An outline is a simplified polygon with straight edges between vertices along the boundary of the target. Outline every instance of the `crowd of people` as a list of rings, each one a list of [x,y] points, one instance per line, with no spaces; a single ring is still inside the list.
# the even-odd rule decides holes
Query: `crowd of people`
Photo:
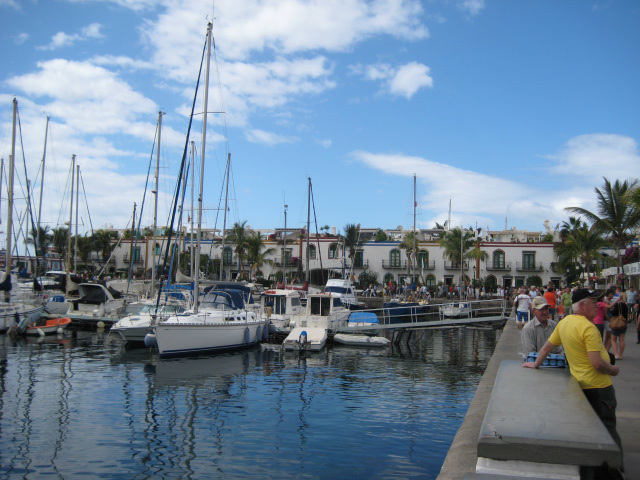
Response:
[[[629,324],[636,324],[638,343],[640,345],[640,331],[637,320],[640,299],[634,286],[625,291],[618,287],[611,287],[605,291],[580,288],[559,290],[551,285],[544,291],[521,288],[514,300],[516,323],[520,330],[522,354],[525,359],[533,352],[537,352],[536,362],[524,362],[523,367],[539,368],[550,353],[564,353],[572,376],[577,380],[586,398],[622,451],[622,444],[616,429],[616,397],[611,377],[619,374],[619,367],[615,362],[622,360],[625,348],[625,334]],[[601,478],[614,478],[608,470],[603,473]]]

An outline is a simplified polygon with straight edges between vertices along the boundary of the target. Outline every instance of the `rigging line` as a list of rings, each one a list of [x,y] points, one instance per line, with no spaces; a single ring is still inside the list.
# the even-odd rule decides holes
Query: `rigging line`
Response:
[[[227,157],[230,151],[228,139],[228,135],[226,117],[226,111],[223,98],[222,84],[221,82],[218,62],[217,51],[215,41],[212,35],[213,43],[213,49],[214,63],[216,74],[219,93],[220,110],[222,113],[223,129],[225,140],[226,153],[225,158]]]
[[[35,239],[37,233],[36,226],[33,217],[33,207],[31,203],[31,198],[30,183],[28,179],[26,160],[24,149],[23,137],[22,135],[20,114],[18,109],[16,109],[17,113],[18,123],[18,128],[19,132],[21,149],[22,153],[24,170],[26,186],[27,189],[26,198],[28,218],[27,221],[31,223],[31,228]],[[38,249],[34,242],[35,247],[36,257],[36,263],[38,269],[41,264],[41,262],[38,256]],[[28,237],[28,233],[25,237],[25,241]],[[18,180],[19,182],[19,175]]]
[[[85,202],[86,209],[90,227],[91,234],[92,236],[94,232],[93,228],[92,221],[89,209],[87,196],[85,187],[82,174],[81,176],[80,174],[80,182],[82,186],[82,189]],[[82,171],[80,171],[81,175]]]
[[[135,233],[133,241],[134,243],[134,252],[137,245],[138,241],[140,237],[140,232],[141,224],[143,216],[145,201],[148,188],[150,173],[152,167],[155,148],[160,126],[158,120],[156,129],[154,135],[154,139],[150,156],[148,167],[147,175],[145,183],[145,187],[143,193],[143,197],[139,215],[138,219],[138,223],[137,228],[134,224]],[[133,267],[133,257],[132,255],[130,266],[130,275],[132,275]],[[155,232],[153,232],[152,238],[156,237],[155,236]],[[146,271],[145,274],[146,277]]]
[[[315,227],[315,231],[317,250],[320,263],[320,272],[321,280],[322,284],[326,284],[324,279],[324,275],[322,261],[322,255],[320,245],[320,241],[318,235],[318,229],[316,213],[315,205],[315,201],[313,193],[313,187],[310,183],[311,197],[311,201],[313,210]]]
[[[207,45],[209,39],[205,38],[199,71],[196,84],[196,90],[194,94],[191,111],[182,159],[181,162],[174,198],[174,204],[172,208],[172,214],[171,221],[164,260],[163,270],[166,270],[167,266],[167,260],[169,256],[169,246],[171,243],[171,239],[173,232],[173,227],[177,206],[178,199],[181,186],[181,181],[186,161],[195,107],[197,98],[198,88],[200,83]],[[156,311],[159,306],[161,297],[162,288],[159,288],[156,303]],[[169,283],[170,279],[168,276],[167,283]]]

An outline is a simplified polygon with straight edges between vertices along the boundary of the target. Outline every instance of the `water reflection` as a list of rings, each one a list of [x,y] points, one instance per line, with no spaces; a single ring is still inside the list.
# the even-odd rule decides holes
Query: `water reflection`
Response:
[[[435,478],[495,344],[497,334],[492,330],[461,329],[419,331],[386,349],[364,349],[338,345],[316,353],[284,352],[276,348],[259,348],[234,354],[182,359],[163,359],[144,349],[127,351],[105,333],[80,332],[42,341],[0,337],[0,476],[34,478],[49,475],[64,478],[84,475],[123,478],[177,477],[182,478],[226,477],[333,478]]]

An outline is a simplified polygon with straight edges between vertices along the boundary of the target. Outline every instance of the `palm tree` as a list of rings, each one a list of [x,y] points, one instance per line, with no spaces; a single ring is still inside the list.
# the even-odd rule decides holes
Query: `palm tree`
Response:
[[[570,216],[568,221],[563,221],[559,232],[560,238],[564,241],[570,233],[580,228],[585,225],[586,225],[584,221],[579,217]]]
[[[416,236],[415,232],[411,231],[404,234],[402,242],[397,247],[404,250],[407,258],[407,273],[410,277],[412,268],[415,264],[415,260],[417,253]]]
[[[595,191],[597,199],[598,214],[580,207],[569,207],[564,210],[584,216],[597,229],[609,235],[617,250],[618,270],[622,264],[622,258],[627,242],[632,238],[631,231],[640,224],[640,209],[627,202],[630,194],[638,185],[638,180],[628,180],[622,181],[616,180],[613,184],[605,177],[602,189],[596,187]]]
[[[235,245],[235,249],[234,250],[237,256],[238,261],[239,275],[241,276],[243,269],[243,262],[246,256],[246,251],[248,247],[247,240],[251,231],[246,226],[247,220],[240,222],[236,222],[228,233],[225,240]]]
[[[344,228],[345,235],[344,236],[344,242],[345,246],[348,250],[351,267],[353,268],[355,256],[356,256],[357,250],[361,245],[362,243],[360,239],[360,224],[347,224]]]
[[[584,224],[579,227],[568,231],[564,240],[555,244],[554,251],[558,258],[558,266],[562,271],[567,272],[566,277],[568,283],[572,279],[568,277],[580,272],[584,280],[585,275],[588,279],[590,271],[594,274],[597,267],[592,271],[591,268],[595,260],[599,260],[603,258],[601,251],[606,248],[611,246],[611,242],[602,236],[602,232],[597,228],[595,224],[590,227]]]
[[[82,262],[87,266],[92,252],[93,252],[93,239],[86,234],[83,236],[78,236],[76,240],[78,247],[78,253]]]
[[[266,257],[275,254],[275,248],[269,248],[264,250],[266,246],[259,232],[251,232],[246,241],[247,245],[247,256],[250,266],[250,275],[253,275],[254,269],[257,276],[257,272],[263,264],[274,265],[274,261]]]
[[[56,252],[60,257],[64,264],[66,258],[68,239],[69,232],[67,228],[57,228],[52,230],[52,243],[53,247]]]
[[[468,252],[474,245],[474,231],[464,230],[460,227],[456,227],[451,230],[443,232],[443,235],[439,241],[439,245],[444,248],[443,256],[454,264],[462,265],[463,260],[466,258],[471,258]],[[460,284],[466,282],[464,278],[460,278]]]
[[[118,238],[117,231],[111,230],[100,229],[94,232],[92,239],[93,239],[94,250],[99,252],[105,265],[108,261],[116,245],[111,241]]]

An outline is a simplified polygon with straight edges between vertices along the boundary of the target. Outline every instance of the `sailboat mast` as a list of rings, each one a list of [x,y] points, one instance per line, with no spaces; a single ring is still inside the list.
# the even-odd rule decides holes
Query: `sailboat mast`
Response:
[[[284,221],[283,244],[282,256],[283,274],[283,286],[286,287],[286,277],[287,255],[287,251],[286,247],[287,243],[287,211],[289,205],[285,204],[284,209]]]
[[[17,110],[18,101],[14,98],[13,101],[13,112],[12,135],[11,155],[9,159],[8,182],[8,209],[6,231],[7,229],[5,269],[6,271],[5,279],[10,277],[12,262],[12,232],[13,200],[14,177],[15,159],[16,124]],[[9,293],[7,290],[5,300],[8,301],[9,297]]]
[[[153,224],[151,256],[152,260],[152,272],[151,279],[150,296],[153,297],[155,292],[156,266],[156,254],[155,241],[157,229],[157,214],[158,204],[159,182],[160,149],[161,145],[162,118],[163,112],[159,111],[158,116],[158,142],[156,156],[156,166],[154,174],[155,180],[154,190],[152,192],[154,195],[154,209]]]
[[[199,186],[198,205],[197,247],[196,252],[196,263],[197,265],[194,292],[195,302],[194,309],[196,314],[198,312],[199,282],[200,273],[199,268],[201,249],[202,215],[203,205],[204,168],[206,145],[207,123],[208,101],[209,80],[211,49],[211,43],[212,23],[209,22],[207,28],[207,51],[204,98],[203,124],[201,154],[201,162]]]
[[[310,240],[310,213],[311,191],[311,179],[312,178],[308,177],[308,209],[307,224],[306,247],[306,281],[308,285],[310,278],[310,264],[309,266],[310,258],[309,246]]]
[[[70,202],[69,223],[67,243],[67,256],[65,264],[66,266],[66,285],[65,292],[68,296],[69,292],[71,263],[72,254],[72,250],[71,246],[72,242],[71,234],[72,230],[73,214],[73,207],[74,201],[73,197],[74,193],[73,190],[74,186],[75,164],[76,155],[74,153],[72,156],[71,180],[70,185],[71,185]]]
[[[412,275],[412,279],[415,283],[415,279],[417,267],[416,263],[417,253],[417,247],[416,224],[416,209],[417,205],[416,194],[416,176],[414,173],[413,178],[413,238],[414,242],[413,249],[413,260],[411,266],[413,271]]]
[[[74,271],[78,272],[77,267],[78,245],[78,228],[79,220],[78,222],[79,202],[79,187],[80,171],[80,167],[78,164],[76,167],[76,197],[75,220],[75,227],[74,250],[73,262],[74,264]]]
[[[39,203],[37,224],[36,237],[36,241],[37,245],[36,250],[36,258],[38,255],[37,249],[41,244],[40,234],[41,235],[40,229],[41,219],[42,205],[43,191],[45,168],[46,152],[48,136],[48,127],[50,119],[50,116],[46,116],[46,123],[44,145],[42,160],[42,170],[40,187],[39,198]],[[45,252],[43,251],[39,253],[41,253],[44,261]]]
[[[189,218],[190,222],[190,278],[193,279],[195,271],[194,260],[194,245],[193,241],[194,221],[194,181],[193,181],[195,173],[195,142],[191,140],[191,205]]]
[[[220,266],[220,280],[222,280],[222,276],[224,271],[224,254],[226,235],[226,226],[228,206],[228,195],[229,177],[231,165],[231,155],[229,152],[227,161],[225,181],[225,194],[224,211],[223,218],[222,241],[222,252]]]

